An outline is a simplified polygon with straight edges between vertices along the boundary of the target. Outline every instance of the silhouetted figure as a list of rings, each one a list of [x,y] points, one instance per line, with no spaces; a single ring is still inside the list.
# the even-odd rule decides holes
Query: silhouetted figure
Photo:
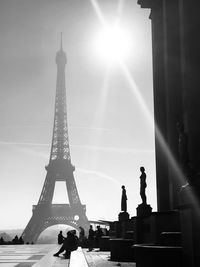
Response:
[[[187,134],[184,129],[184,124],[182,123],[177,123],[177,128],[179,136],[178,137],[178,146],[179,160],[181,167],[182,170],[187,180],[191,185],[193,181],[194,180],[195,180],[196,173],[194,169],[191,165],[189,160],[188,143],[188,138]]]
[[[95,244],[97,248],[99,248],[100,242],[101,237],[103,236],[103,232],[100,226],[97,226],[97,230],[95,232]]]
[[[16,235],[12,241],[13,244],[18,244],[19,242],[18,236]]]
[[[104,236],[108,236],[109,234],[109,232],[107,228],[106,227],[102,229],[103,233]]]
[[[92,225],[90,225],[88,237],[88,251],[92,251],[94,246],[94,242],[95,232],[93,229]]]
[[[0,239],[0,243],[1,245],[5,244],[5,242],[2,236]]]
[[[124,185],[122,185],[121,189],[122,187],[122,191],[121,206],[121,211],[127,212],[127,201],[126,190]]]
[[[184,126],[183,123],[177,123],[177,128],[179,136],[178,137],[178,144],[179,156],[180,164],[182,165],[183,171],[187,168],[189,161],[188,144],[188,137],[184,130]]]
[[[145,169],[144,167],[140,167],[141,174],[140,177],[140,195],[142,199],[142,204],[146,204],[146,196],[145,191],[147,186],[146,181],[146,176]]]
[[[58,235],[58,239],[56,240],[58,240],[58,244],[61,245],[62,244],[64,240],[64,237],[61,230]]]
[[[105,229],[105,235],[108,236],[109,236],[109,231],[106,227]]]
[[[24,244],[24,241],[21,235],[18,242],[20,244]]]
[[[80,229],[79,236],[79,240],[80,246],[82,246],[85,240],[85,232],[84,228],[80,226],[79,229]]]
[[[66,259],[69,259],[71,254],[71,251],[73,251],[77,249],[78,247],[78,243],[79,241],[77,236],[76,235],[76,231],[74,230],[67,232],[67,236],[64,240],[63,244],[58,252],[53,255],[53,256],[58,257],[59,257],[59,254],[65,251],[65,255],[64,255]]]

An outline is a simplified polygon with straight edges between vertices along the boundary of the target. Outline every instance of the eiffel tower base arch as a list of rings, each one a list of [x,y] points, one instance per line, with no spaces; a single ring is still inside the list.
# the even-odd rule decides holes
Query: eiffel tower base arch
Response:
[[[87,218],[85,214],[85,205],[81,205],[76,207],[71,208],[69,204],[39,204],[37,205],[33,205],[33,213],[31,218],[27,226],[22,235],[23,239],[24,239],[25,243],[36,243],[39,236],[44,230],[51,226],[59,224],[63,224],[71,226],[78,230],[80,226],[83,227],[86,232],[89,230],[89,223]]]

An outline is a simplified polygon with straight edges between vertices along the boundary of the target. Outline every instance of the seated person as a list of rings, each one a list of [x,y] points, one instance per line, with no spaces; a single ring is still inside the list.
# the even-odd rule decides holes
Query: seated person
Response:
[[[62,231],[60,231],[58,235],[58,244],[61,245],[63,243],[64,239],[63,234],[62,236]]]
[[[71,252],[72,251],[76,250],[78,247],[78,237],[76,235],[76,231],[74,230],[67,232],[67,236],[64,240],[63,244],[58,252],[53,255],[53,256],[58,257],[59,257],[59,254],[65,251],[65,258],[68,259],[70,258]]]

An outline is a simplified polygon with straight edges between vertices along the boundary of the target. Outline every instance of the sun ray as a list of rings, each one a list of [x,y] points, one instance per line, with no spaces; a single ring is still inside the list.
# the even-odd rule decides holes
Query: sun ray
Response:
[[[100,21],[105,28],[107,25],[107,24],[104,17],[99,5],[97,0],[90,0],[93,7]]]
[[[89,138],[88,136],[89,145],[93,145],[97,146],[99,145],[101,140],[102,134],[104,128],[103,124],[105,113],[106,108],[107,104],[107,95],[109,87],[109,78],[110,68],[107,68],[103,83],[102,87],[100,90],[101,94],[100,96],[98,105],[94,114],[92,125],[92,128],[94,125],[94,127],[99,130],[94,133],[94,131],[90,131]],[[92,168],[96,168],[97,166],[98,158],[98,154],[95,156],[97,157],[92,159]],[[86,155],[87,154],[83,155],[83,159],[87,159]],[[87,151],[84,152],[87,153]]]
[[[109,86],[110,68],[108,68],[106,72],[102,87],[101,93],[101,97],[99,101],[99,104],[96,110],[94,117],[94,122],[96,122],[95,126],[97,127],[95,128],[102,128],[103,124],[102,124],[104,116],[106,106],[107,102],[107,97]]]
[[[123,7],[124,9],[125,0],[119,0],[118,3],[117,10],[117,14],[116,18],[115,25],[119,25],[121,17],[122,17]]]
[[[156,124],[154,120],[154,118],[150,111],[141,94],[137,85],[124,61],[120,59],[119,62],[121,66],[133,94],[136,98],[139,104],[140,108],[144,114],[147,122],[151,128],[152,130],[154,127],[155,135],[160,145],[165,154],[165,155],[168,160],[169,164],[174,171],[178,180],[180,184],[184,184],[185,180],[184,174],[179,166],[179,165],[170,149],[167,144],[159,128]],[[108,27],[108,24],[106,22],[102,12],[97,1],[95,0],[91,0],[92,5],[96,12],[97,16],[98,16],[103,27]],[[122,10],[123,10],[124,0],[119,0],[118,3],[118,8],[117,10],[118,16],[116,16],[115,24],[113,24],[119,26]],[[197,203],[196,199],[194,195],[190,195],[191,199],[193,203]]]
[[[155,135],[161,147],[164,152],[167,159],[177,178],[181,186],[185,184],[185,177],[178,163],[170,149],[163,136],[159,128],[156,124],[153,116],[149,110],[140,92],[138,87],[129,70],[126,65],[122,62],[121,61],[121,66],[129,84],[131,91],[138,101],[140,108],[144,114],[146,118],[146,120],[150,127],[154,127],[155,131]],[[190,195],[191,200],[194,204],[198,204],[195,196],[194,195]]]

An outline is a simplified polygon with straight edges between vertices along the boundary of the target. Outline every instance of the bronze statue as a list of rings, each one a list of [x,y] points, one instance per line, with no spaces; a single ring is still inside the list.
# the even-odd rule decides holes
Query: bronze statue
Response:
[[[196,177],[196,173],[195,170],[191,164],[189,157],[188,146],[188,136],[184,129],[184,124],[179,122],[177,123],[178,137],[178,148],[179,160],[182,171],[188,183],[191,184],[193,183],[193,178]]]
[[[144,167],[140,167],[141,174],[140,177],[140,195],[142,199],[142,204],[145,204],[146,206],[146,197],[145,190],[147,186],[146,181],[146,176],[145,169]]]
[[[178,137],[178,145],[179,157],[180,163],[183,169],[183,171],[185,171],[187,167],[189,162],[188,145],[188,137],[185,131],[184,130],[184,124],[182,123],[177,123],[177,128],[179,136]]]
[[[126,190],[124,185],[122,185],[121,189],[122,187],[122,191],[121,206],[121,211],[126,212],[127,212],[127,201]]]

